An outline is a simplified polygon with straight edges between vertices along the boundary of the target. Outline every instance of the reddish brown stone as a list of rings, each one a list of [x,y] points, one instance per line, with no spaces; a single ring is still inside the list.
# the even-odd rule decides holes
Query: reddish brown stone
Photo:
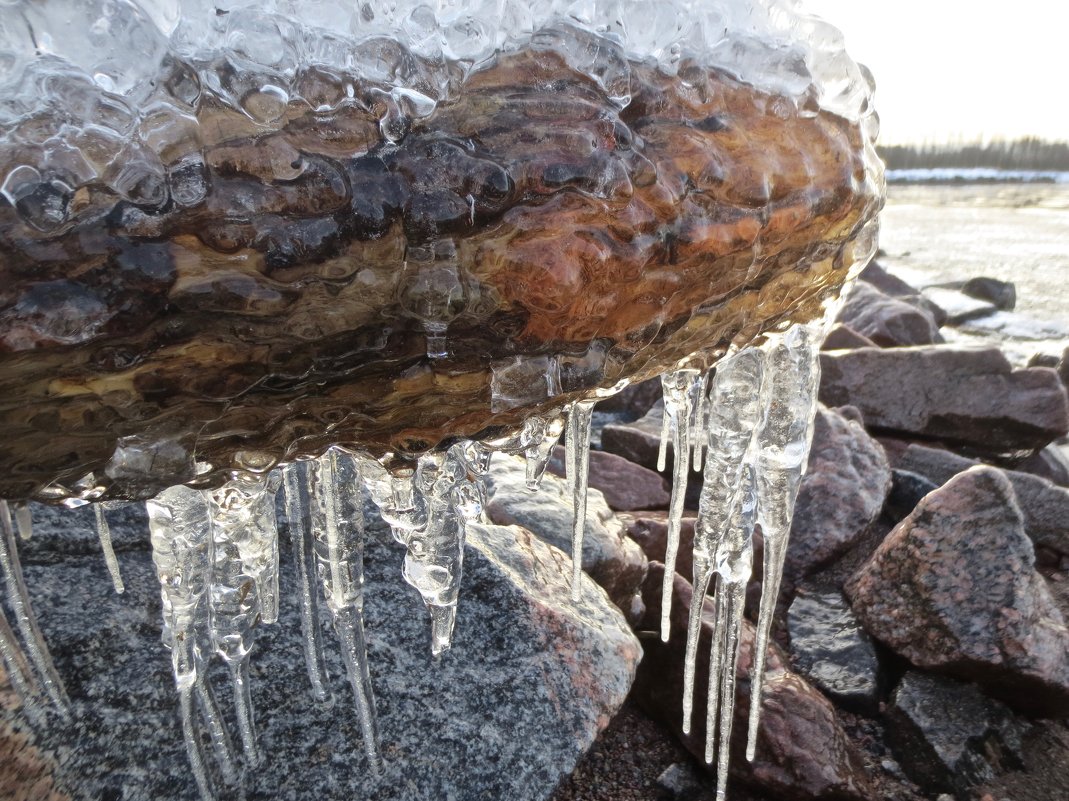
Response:
[[[655,509],[669,506],[672,491],[666,480],[659,474],[612,453],[591,450],[589,456],[589,475],[588,486],[601,492],[610,508],[617,511],[626,511],[638,509]],[[565,454],[563,446],[556,446],[548,470],[559,476],[565,476]]]
[[[991,694],[1019,708],[1041,715],[1061,715],[1069,712],[1069,631],[1042,577],[1034,570],[1035,552],[1027,536],[1012,485],[1001,471],[986,466],[970,468],[924,498],[910,516],[896,526],[865,565],[847,583],[845,589],[865,629],[920,668],[936,670],[983,685]]]

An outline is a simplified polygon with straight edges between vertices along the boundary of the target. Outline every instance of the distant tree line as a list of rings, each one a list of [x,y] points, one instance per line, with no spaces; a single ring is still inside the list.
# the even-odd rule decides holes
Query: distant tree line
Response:
[[[1069,171],[1069,142],[1052,142],[1032,137],[1009,140],[996,139],[985,142],[879,146],[877,150],[889,169],[972,168],[987,168],[1017,170]]]

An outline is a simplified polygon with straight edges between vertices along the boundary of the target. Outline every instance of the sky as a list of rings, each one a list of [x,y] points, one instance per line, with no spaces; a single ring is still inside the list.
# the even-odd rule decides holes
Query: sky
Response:
[[[972,0],[801,0],[801,7],[834,24],[843,32],[848,53],[871,69],[877,81],[876,106],[881,118],[881,144],[897,144],[1037,136],[1052,140],[1069,140],[1069,5],[1057,0],[1013,0],[1001,3]]]

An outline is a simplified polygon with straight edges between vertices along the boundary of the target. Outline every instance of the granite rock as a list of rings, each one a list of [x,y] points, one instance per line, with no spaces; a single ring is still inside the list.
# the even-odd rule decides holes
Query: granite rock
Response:
[[[1020,471],[1041,477],[1060,487],[1069,487],[1069,446],[1052,444],[1032,454],[1017,464],[1016,468]]]
[[[520,528],[471,525],[465,555],[465,573],[453,648],[437,660],[430,656],[427,614],[417,593],[398,579],[403,554],[381,523],[370,524],[366,561],[365,605],[371,676],[376,695],[385,767],[379,782],[370,779],[360,744],[359,728],[333,634],[324,633],[335,702],[332,708],[313,704],[304,670],[292,565],[283,559],[281,625],[260,628],[252,653],[252,690],[261,747],[268,758],[247,780],[249,801],[371,799],[379,801],[462,799],[545,799],[605,726],[628,693],[641,650],[623,618],[598,586],[584,577],[581,602],[570,602],[570,558]],[[194,799],[196,795],[181,737],[169,658],[160,644],[160,601],[145,534],[142,549],[120,554],[127,590],[121,597],[113,594],[102,559],[95,555],[72,554],[45,564],[27,557],[24,567],[44,631],[74,706],[74,724],[32,734],[32,745],[55,764],[55,785],[75,799]],[[215,664],[209,674],[225,711],[229,701],[225,670]],[[7,725],[14,719],[10,710],[1,713]]]
[[[872,261],[859,273],[859,280],[876,288],[885,294],[900,299],[926,311],[931,314],[938,327],[942,327],[947,321],[947,316],[945,311],[935,303],[924,296],[919,289],[888,272],[877,261]]]
[[[936,286],[925,288],[924,296],[936,303],[947,313],[946,324],[952,326],[958,326],[970,321],[991,315],[998,310],[994,304],[971,296],[961,291],[947,287]]]
[[[1069,556],[1069,490],[1058,486],[1041,477],[1014,470],[1003,470],[1013,487],[1024,521],[1025,531],[1035,544]],[[897,467],[923,476],[938,484],[944,484],[957,474],[980,463],[944,450],[932,448],[917,444],[910,444],[896,461]]]
[[[761,724],[755,761],[749,764],[744,757],[749,702],[749,675],[754,649],[754,627],[744,619],[741,634],[741,650],[737,676],[738,695],[732,740],[732,778],[758,788],[780,801],[870,801],[873,795],[859,755],[843,730],[831,702],[787,666],[786,658],[774,644],[767,660]],[[673,585],[672,630],[668,644],[652,637],[644,641],[645,655],[636,680],[634,693],[646,712],[669,727],[695,756],[703,758],[705,730],[705,691],[714,612],[712,599],[704,599],[698,657],[693,730],[689,736],[681,733],[682,681],[688,611],[692,595],[691,585],[677,574]],[[663,565],[652,562],[643,593],[647,609],[644,628],[658,628]]]
[[[807,471],[801,483],[793,519],[787,557],[790,573],[795,577],[805,575],[835,559],[850,548],[879,514],[891,485],[891,471],[882,449],[859,424],[829,409],[821,407],[817,412]]]
[[[627,511],[642,509],[667,508],[671,498],[671,487],[661,475],[615,454],[604,451],[591,450],[589,454],[589,469],[588,486],[601,492],[608,506],[615,511]],[[565,449],[561,446],[556,446],[547,470],[555,475],[565,478]]]
[[[917,505],[927,494],[938,489],[939,485],[925,476],[918,473],[903,469],[893,469],[892,474],[892,485],[884,506],[884,513],[897,523],[909,515]]]
[[[618,516],[626,527],[628,537],[637,542],[649,560],[663,562],[667,549],[668,513],[662,510],[643,510],[620,513]],[[693,575],[693,546],[694,530],[697,518],[693,513],[682,515],[680,530],[680,543],[675,566],[676,573],[688,578]]]
[[[1021,766],[1022,742],[1027,726],[1016,719],[1006,706],[983,695],[976,686],[933,675],[912,671],[906,673],[893,695],[886,716],[889,739],[893,750],[906,773],[929,792],[951,792],[963,799],[972,797],[970,788],[988,781],[1001,772]]]
[[[547,472],[537,493],[526,488],[526,467],[522,458],[496,455],[486,480],[487,494],[486,512],[491,521],[500,525],[520,525],[565,553],[570,553],[573,516],[571,494],[564,480]],[[634,622],[641,613],[640,589],[646,570],[647,559],[638,545],[625,536],[624,525],[607,505],[601,491],[589,489],[582,555],[583,570],[606,590],[613,602]]]
[[[933,316],[927,310],[882,292],[866,282],[858,282],[854,286],[835,321],[847,327],[881,347],[894,347],[940,343],[944,341]]]
[[[1069,401],[1055,371],[1045,368],[1013,369],[999,348],[975,349],[931,346],[925,347],[823,352],[821,356],[822,374],[820,400],[828,406],[857,405],[870,428],[946,440],[985,453],[1015,452],[1040,448],[1069,431]]]
[[[1027,712],[1055,716],[1069,712],[1069,631],[1043,578],[1036,572],[1034,547],[1027,537],[1012,486],[1002,473],[991,467],[972,467],[923,499],[916,509],[885,538],[871,558],[846,582],[845,589],[858,616],[869,633],[920,668],[933,670],[981,684],[992,694]]]
[[[874,642],[863,629],[841,592],[813,592],[800,590],[792,601],[787,618],[794,667],[804,676],[840,706],[846,709],[868,715],[875,714],[878,708],[880,667]]]

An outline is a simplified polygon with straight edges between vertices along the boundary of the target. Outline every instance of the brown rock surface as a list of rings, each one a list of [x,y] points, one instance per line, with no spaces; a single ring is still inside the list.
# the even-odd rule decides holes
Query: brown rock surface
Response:
[[[644,63],[630,63],[631,102],[621,111],[593,80],[571,70],[549,49],[502,55],[469,71],[456,93],[392,144],[382,145],[373,86],[356,82],[368,96],[324,117],[296,98],[271,129],[255,128],[243,113],[206,100],[199,106],[201,195],[142,209],[94,183],[79,188],[85,209],[46,231],[34,228],[7,202],[0,203],[0,464],[0,498],[45,494],[140,495],[191,477],[193,457],[214,467],[213,481],[231,467],[263,467],[340,442],[404,460],[452,437],[499,431],[629,378],[643,380],[701,350],[698,363],[713,362],[732,340],[746,341],[786,319],[812,320],[871,246],[869,222],[882,202],[876,163],[860,126],[822,110],[798,107],[720,73],[685,64],[686,82]],[[127,476],[137,458],[153,464],[151,480]],[[444,355],[429,356],[428,337],[444,336]],[[146,455],[118,454],[115,446],[133,443]],[[173,184],[188,165],[166,163]],[[159,448],[177,451],[176,459],[156,459]],[[73,486],[92,471],[91,487]]]
[[[828,406],[851,404],[860,409],[869,428],[948,440],[987,453],[1009,452],[1039,448],[1069,431],[1069,402],[1054,370],[1043,368],[1014,369],[998,348],[976,349],[928,346],[923,347],[824,352],[821,356],[822,374],[820,400]]]
[[[732,777],[785,801],[870,801],[873,796],[859,756],[841,727],[832,704],[802,678],[788,669],[782,653],[774,645],[768,657],[763,712],[755,762],[749,764],[744,757],[749,697],[749,672],[753,654],[754,629],[748,621],[743,622],[738,679],[738,696],[733,734]],[[673,588],[672,637],[667,644],[648,638],[633,692],[647,712],[673,729],[691,752],[701,758],[704,753],[705,692],[714,603],[708,598],[704,601],[698,663],[693,732],[688,736],[681,733],[682,678],[688,610],[692,595],[691,585],[677,574]],[[647,628],[655,629],[659,620],[663,565],[652,562],[644,589]]]
[[[995,468],[975,466],[924,498],[912,514],[897,526],[844,587],[856,613],[870,633],[920,668],[939,671],[983,685],[991,694],[1015,706],[1040,715],[1055,716],[1069,713],[1069,631],[1042,577],[1034,570],[1034,549],[1027,536],[1011,483]]]

